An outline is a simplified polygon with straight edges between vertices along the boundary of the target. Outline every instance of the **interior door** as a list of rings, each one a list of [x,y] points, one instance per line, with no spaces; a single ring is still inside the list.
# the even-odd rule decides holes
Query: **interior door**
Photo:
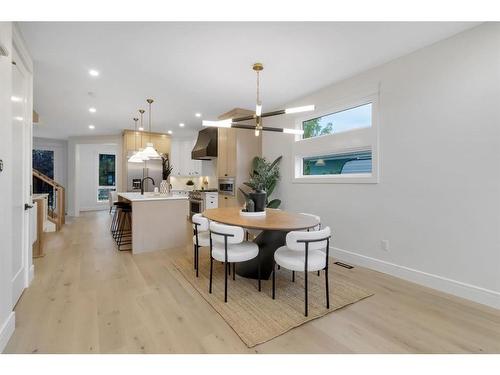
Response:
[[[31,184],[31,140],[32,134],[31,130],[32,124],[31,89],[31,75],[14,48],[13,53],[12,78],[12,122],[13,176],[12,210],[13,215],[12,238],[13,251],[12,262],[12,289],[13,305],[15,305],[29,282],[29,269],[32,263],[31,259],[30,232],[30,214],[32,210],[28,209],[32,205],[30,188]]]

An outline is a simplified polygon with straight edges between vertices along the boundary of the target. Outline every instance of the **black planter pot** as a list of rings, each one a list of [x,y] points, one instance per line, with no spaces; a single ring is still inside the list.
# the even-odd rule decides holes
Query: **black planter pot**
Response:
[[[266,200],[267,196],[265,191],[256,191],[258,192],[253,192],[249,194],[250,200],[251,198],[255,205],[255,212],[261,212],[265,210],[266,206]]]

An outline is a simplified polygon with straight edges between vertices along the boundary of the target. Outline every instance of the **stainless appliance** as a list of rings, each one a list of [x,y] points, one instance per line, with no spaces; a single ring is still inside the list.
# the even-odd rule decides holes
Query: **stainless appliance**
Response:
[[[194,214],[201,213],[206,209],[215,208],[219,207],[218,206],[218,194],[216,190],[195,190],[190,192],[189,193],[189,201],[190,219]]]
[[[220,194],[229,195],[235,195],[235,181],[234,177],[226,177],[224,178],[219,178],[218,181],[218,187],[219,185],[218,191]]]
[[[127,163],[127,191],[138,191],[142,190],[140,184],[143,178],[148,177],[153,178],[157,187],[159,187],[160,183],[162,180],[162,163],[161,159],[157,160],[149,160],[144,163]],[[154,186],[150,180],[145,181],[144,192],[150,192],[154,191]]]

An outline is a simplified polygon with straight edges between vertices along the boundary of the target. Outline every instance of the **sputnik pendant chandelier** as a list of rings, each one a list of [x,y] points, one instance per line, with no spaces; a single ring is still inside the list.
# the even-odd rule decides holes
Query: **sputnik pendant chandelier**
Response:
[[[202,123],[203,126],[208,127],[237,128],[250,130],[254,130],[256,136],[259,136],[261,131],[266,131],[281,132],[291,134],[303,134],[303,129],[269,127],[263,126],[263,118],[286,114],[291,114],[309,111],[313,111],[316,107],[313,105],[309,105],[278,110],[265,113],[262,113],[262,103],[260,99],[260,73],[264,68],[261,63],[255,63],[252,68],[256,73],[257,77],[256,104],[255,114],[232,119],[228,119],[216,121],[210,121],[204,120]],[[251,120],[255,120],[255,125],[242,124],[241,122],[247,122]]]

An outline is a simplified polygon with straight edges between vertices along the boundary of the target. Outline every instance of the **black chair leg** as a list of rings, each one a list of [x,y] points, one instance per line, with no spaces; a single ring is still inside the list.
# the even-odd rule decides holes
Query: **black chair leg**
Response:
[[[325,268],[325,274],[326,292],[326,304],[328,310],[329,308],[329,289],[328,272],[328,268],[329,267]]]
[[[273,259],[272,279],[272,299],[275,299],[275,262]]]
[[[213,267],[213,259],[211,255],[210,258],[210,272],[209,289],[209,293],[212,293],[212,283]]]
[[[260,252],[259,250],[258,257],[258,287],[259,293],[261,290],[261,259]]]
[[[307,318],[308,314],[308,272],[305,272],[305,315]]]
[[[233,268],[232,271],[232,277],[234,281],[235,279],[235,263],[233,263],[232,268]]]
[[[227,290],[228,272],[228,268],[229,264],[226,262],[224,262],[225,271],[225,281],[224,298],[224,302],[227,303]]]
[[[199,246],[196,246],[196,277],[200,276],[199,275]]]
[[[292,271],[292,282],[295,282],[295,271]]]
[[[231,276],[231,265],[232,264],[228,263],[227,271],[229,276]]]
[[[318,278],[320,275],[320,271],[318,269],[317,274]]]
[[[193,248],[193,265],[195,271],[197,269],[196,260],[196,246],[194,243]]]
[[[279,266],[278,264],[277,269],[280,270],[280,265]]]

